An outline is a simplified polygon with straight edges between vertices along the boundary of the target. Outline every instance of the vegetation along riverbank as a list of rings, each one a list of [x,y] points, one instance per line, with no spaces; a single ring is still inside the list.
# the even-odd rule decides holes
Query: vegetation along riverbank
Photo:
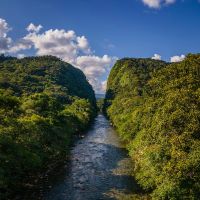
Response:
[[[23,59],[19,59],[11,57],[6,57],[2,55],[0,58],[0,164],[0,199],[7,199],[15,193],[21,191],[27,183],[31,183],[32,179],[40,172],[59,160],[65,158],[73,135],[86,129],[95,115],[96,111],[96,102],[94,92],[91,86],[86,79],[85,75],[80,70],[65,62],[53,56],[33,57],[28,57]]]
[[[200,195],[200,124],[200,54],[189,54],[184,61],[176,63],[170,63],[149,59],[135,59],[127,58],[119,60],[112,69],[108,79],[107,91],[105,100],[104,109],[110,119],[117,130],[121,139],[126,142],[127,149],[134,162],[133,166],[134,171],[133,175],[141,186],[146,190],[151,192],[152,199],[199,199]]]

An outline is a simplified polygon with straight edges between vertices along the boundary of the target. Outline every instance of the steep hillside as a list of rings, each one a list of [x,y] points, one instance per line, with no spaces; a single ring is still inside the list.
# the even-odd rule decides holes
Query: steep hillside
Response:
[[[198,199],[200,195],[200,164],[199,166],[200,158],[200,92],[200,54],[196,55],[188,55],[186,59],[179,63],[167,64],[163,62],[146,59],[125,59],[118,61],[112,70],[109,77],[105,105],[106,112],[116,128],[121,138],[126,142],[130,155],[134,161],[134,175],[141,186],[148,191],[152,191],[151,195],[153,199]]]
[[[0,193],[1,199],[9,197],[13,192],[22,189],[25,183],[30,182],[33,176],[54,162],[65,157],[72,137],[77,132],[85,130],[94,116],[96,111],[96,102],[94,92],[91,86],[87,81],[85,75],[78,69],[52,56],[34,57],[19,59],[1,56],[0,63],[0,164]]]
[[[65,100],[71,96],[77,96],[81,98],[86,98],[95,104],[95,98],[94,93],[90,84],[88,84],[85,76],[83,72],[69,64],[62,61],[55,57],[51,56],[44,56],[42,57],[29,57],[22,59],[14,59],[11,57],[5,58],[3,63],[0,61],[0,71],[1,69],[0,78],[0,88],[5,89],[9,91],[10,89],[15,96],[30,95],[30,94],[44,92],[53,95],[57,95],[61,98],[63,97]]]
[[[118,60],[112,69],[109,76],[107,84],[107,88],[104,108],[108,108],[112,103],[112,107],[109,109],[113,109],[112,115],[110,117],[116,126],[120,127],[120,128],[124,127],[124,132],[130,128],[123,124],[128,122],[127,121],[131,120],[129,115],[131,111],[135,106],[143,103],[144,95],[145,97],[150,89],[146,86],[147,82],[158,69],[163,68],[168,65],[166,62],[149,59],[145,59],[123,58],[125,59]],[[121,117],[122,112],[125,114]],[[116,116],[116,122],[114,121]],[[129,135],[125,135],[126,138]]]

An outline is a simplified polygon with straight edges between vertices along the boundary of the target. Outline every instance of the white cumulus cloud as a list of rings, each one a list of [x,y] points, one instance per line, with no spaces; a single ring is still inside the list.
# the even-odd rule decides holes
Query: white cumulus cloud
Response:
[[[55,29],[55,30],[49,29],[51,30],[45,31],[46,32],[40,34],[34,33],[30,33],[24,37],[24,40],[28,42],[32,43],[32,45],[36,50],[36,54],[39,55],[51,55],[59,57],[71,63],[74,62],[74,61],[77,56],[79,50],[81,50],[78,45],[76,36],[74,31],[68,31]]]
[[[27,31],[32,32],[36,32],[37,33],[43,28],[42,25],[39,25],[37,26],[32,23],[30,23],[26,29]]]
[[[91,52],[88,41],[85,36],[81,36],[80,38],[78,35],[77,39],[78,47],[84,51],[84,53],[89,53],[87,54],[91,53]]]
[[[116,57],[111,57],[107,55],[105,55],[101,57],[93,55],[84,55],[86,56],[81,56],[77,57],[75,64],[77,66],[85,73],[88,78],[90,82],[94,87],[95,90],[99,92],[103,92],[105,91],[105,87],[100,80],[103,75],[108,74],[111,68],[111,67],[117,59]]]
[[[32,44],[30,43],[31,42],[24,39],[20,39],[20,40],[16,42],[12,42],[12,45],[11,43],[9,50],[8,48],[7,53],[16,53],[20,51],[30,49],[32,46]]]
[[[103,81],[101,83],[101,90],[104,92],[106,92],[107,82],[107,80]]]
[[[157,60],[161,60],[161,55],[157,54],[153,54],[155,55],[152,57],[152,59]]]
[[[177,56],[172,56],[170,59],[171,62],[180,62],[184,60],[185,59],[185,55],[179,55],[181,56],[175,55]]]
[[[78,66],[89,76],[99,76],[103,73],[110,69],[110,65],[113,61],[113,59],[107,55],[105,55],[102,57],[91,55],[87,55],[89,56],[81,56],[77,57],[76,64]]]
[[[10,30],[12,30],[9,26],[5,19],[0,18],[0,53],[14,53],[31,48],[31,45],[29,41],[23,39],[19,39],[21,40],[15,42],[7,35]]]
[[[0,53],[4,53],[9,50],[10,46],[12,42],[12,39],[11,38],[7,36],[7,34],[11,29],[8,24],[5,20],[0,18]]]
[[[142,2],[150,8],[158,9],[159,8],[164,5],[167,5],[172,4],[176,2],[176,0],[142,0]]]

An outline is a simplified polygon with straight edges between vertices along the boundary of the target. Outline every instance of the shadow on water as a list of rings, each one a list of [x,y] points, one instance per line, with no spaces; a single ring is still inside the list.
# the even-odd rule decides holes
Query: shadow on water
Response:
[[[33,199],[58,200],[89,200],[112,199],[117,199],[112,195],[108,195],[113,191],[121,191],[126,194],[142,194],[142,191],[139,187],[134,179],[130,174],[131,165],[132,165],[131,161],[127,154],[127,152],[119,140],[114,130],[109,123],[109,121],[102,115],[98,115],[94,124],[83,138],[75,142],[75,143],[71,150],[70,154],[69,165],[65,165],[59,168],[59,170],[50,177],[44,191],[40,191],[43,197],[33,197]]]

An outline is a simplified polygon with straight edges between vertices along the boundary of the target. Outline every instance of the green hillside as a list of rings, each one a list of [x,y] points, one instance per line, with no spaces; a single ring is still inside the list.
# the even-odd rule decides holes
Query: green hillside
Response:
[[[50,164],[65,157],[72,137],[76,133],[85,130],[95,115],[96,109],[96,102],[94,92],[91,86],[87,81],[85,75],[78,69],[69,64],[62,61],[55,57],[50,56],[36,57],[30,57],[22,59],[18,59],[10,57],[0,56],[0,164],[0,198],[8,198],[10,194],[21,189],[24,184],[31,181],[31,177],[43,170]]]
[[[134,175],[138,182],[146,191],[150,192],[153,199],[199,199],[200,193],[200,101],[200,54],[195,55],[189,54],[185,60],[179,63],[166,64],[165,62],[148,59],[124,59],[117,61],[111,72],[109,77],[105,103],[105,111],[116,128],[122,140],[126,142],[129,153],[134,162]]]

